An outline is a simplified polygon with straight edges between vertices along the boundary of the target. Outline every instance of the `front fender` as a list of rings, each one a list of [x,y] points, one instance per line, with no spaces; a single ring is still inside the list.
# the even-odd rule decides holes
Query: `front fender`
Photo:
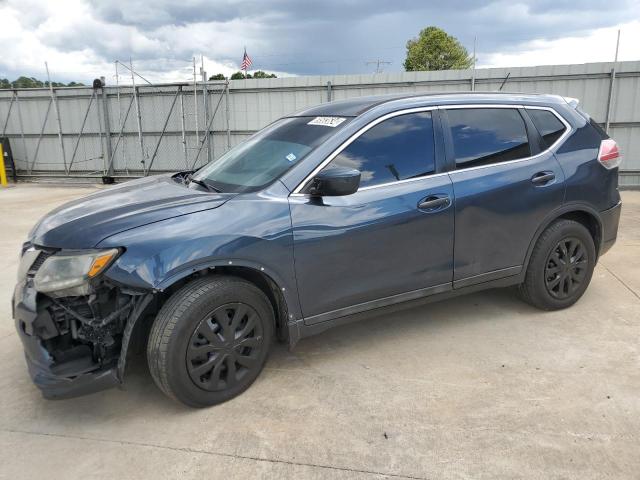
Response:
[[[111,236],[100,243],[99,247],[120,247],[126,250],[104,274],[114,282],[143,289],[162,291],[181,279],[197,271],[224,266],[240,266],[254,269],[268,276],[279,286],[286,301],[289,312],[295,319],[300,318],[301,312],[297,298],[293,258],[293,239],[287,197],[269,197],[263,194],[240,196],[217,209],[199,212],[150,224]]]

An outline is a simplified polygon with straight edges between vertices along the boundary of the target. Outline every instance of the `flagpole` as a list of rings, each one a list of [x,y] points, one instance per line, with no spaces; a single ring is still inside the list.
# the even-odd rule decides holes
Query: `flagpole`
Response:
[[[244,77],[246,80],[247,76],[247,70],[245,65],[244,73]],[[244,50],[243,63],[246,56],[246,46],[244,46]]]

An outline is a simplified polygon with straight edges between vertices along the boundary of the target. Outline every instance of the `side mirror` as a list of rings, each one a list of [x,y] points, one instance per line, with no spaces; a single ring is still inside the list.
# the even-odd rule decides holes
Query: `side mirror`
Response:
[[[321,171],[316,175],[305,190],[308,193],[313,196],[341,196],[353,194],[358,190],[361,177],[361,173],[357,170],[344,167],[333,167]]]

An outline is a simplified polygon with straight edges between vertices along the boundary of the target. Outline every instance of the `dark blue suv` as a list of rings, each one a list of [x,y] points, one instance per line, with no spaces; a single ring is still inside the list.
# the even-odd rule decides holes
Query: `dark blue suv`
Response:
[[[621,203],[618,188],[619,151],[615,142],[571,99],[547,95],[461,93],[432,95],[368,97],[321,105],[276,121],[201,170],[134,180],[67,204],[48,214],[35,226],[24,246],[12,308],[31,376],[46,397],[63,397],[92,392],[122,382],[128,353],[146,348],[149,367],[156,384],[169,396],[191,406],[207,406],[230,399],[248,388],[262,370],[274,337],[293,346],[302,338],[366,315],[375,310],[489,288],[517,285],[524,300],[543,310],[567,308],[579,299],[589,284],[596,261],[616,240]]]

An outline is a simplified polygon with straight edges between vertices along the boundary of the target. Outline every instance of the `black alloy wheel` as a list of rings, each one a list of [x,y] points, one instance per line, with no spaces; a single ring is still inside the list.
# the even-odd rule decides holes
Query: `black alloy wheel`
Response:
[[[559,299],[565,299],[570,297],[579,289],[587,274],[588,259],[585,246],[578,238],[570,237],[561,240],[550,253],[546,263],[545,272],[545,283],[547,290],[552,297]]]
[[[259,360],[264,341],[262,329],[262,323],[258,321],[258,314],[251,306],[241,303],[228,303],[217,308],[203,319],[197,326],[192,334],[186,354],[187,369],[192,380],[198,387],[208,391],[221,391],[232,387],[242,380],[249,371],[256,366]]]

